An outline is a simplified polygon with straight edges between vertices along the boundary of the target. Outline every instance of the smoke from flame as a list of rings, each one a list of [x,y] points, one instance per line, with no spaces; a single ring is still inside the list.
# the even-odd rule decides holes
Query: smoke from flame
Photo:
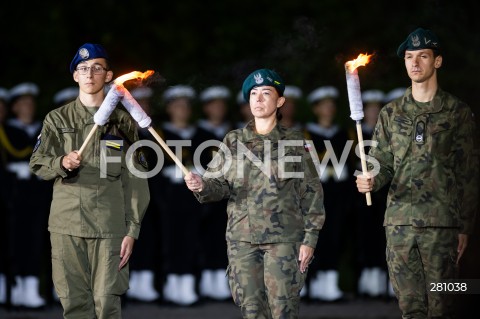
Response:
[[[361,66],[364,66],[369,63],[371,58],[373,55],[374,54],[367,55],[369,54],[359,54],[357,58],[353,60],[346,62],[345,65],[346,69],[351,73],[356,69]]]
[[[120,76],[114,80],[114,83],[118,85],[123,85],[124,82],[135,79],[138,80],[143,80],[149,77],[154,74],[154,70],[148,70],[144,72],[134,71]]]

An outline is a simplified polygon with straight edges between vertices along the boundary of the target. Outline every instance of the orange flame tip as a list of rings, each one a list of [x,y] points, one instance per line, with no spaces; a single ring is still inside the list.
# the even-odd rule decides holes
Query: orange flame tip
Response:
[[[363,53],[359,54],[357,58],[353,60],[346,62],[345,65],[346,69],[351,73],[356,69],[361,66],[364,66],[369,63],[371,58],[373,55],[374,54],[367,55],[369,54],[361,54]]]
[[[148,70],[144,72],[134,71],[131,72],[118,77],[114,81],[115,84],[120,85],[129,80],[135,79],[142,80],[147,78],[152,75],[153,75],[154,71],[152,70]]]

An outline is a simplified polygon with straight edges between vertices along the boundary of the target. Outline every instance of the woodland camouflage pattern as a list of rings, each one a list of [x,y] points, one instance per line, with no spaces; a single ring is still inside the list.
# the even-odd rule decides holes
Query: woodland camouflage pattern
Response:
[[[301,133],[278,125],[267,135],[259,135],[254,132],[252,121],[244,128],[229,132],[223,142],[231,153],[220,151],[204,176],[204,189],[195,195],[200,202],[216,201],[225,198],[229,198],[227,207],[228,221],[226,235],[228,250],[229,266],[228,270],[229,282],[234,301],[241,309],[243,318],[262,319],[298,318],[300,299],[300,291],[305,283],[306,272],[301,274],[298,262],[299,248],[302,244],[315,248],[320,230],[325,220],[325,213],[323,203],[323,189],[311,158],[309,148],[305,143]],[[271,144],[271,162],[270,171],[264,172],[256,165],[266,161],[266,142]],[[304,172],[304,178],[287,178],[279,174],[279,165],[286,160],[284,172]],[[288,140],[300,142],[295,146],[286,146],[284,154],[278,144]],[[221,177],[209,178],[216,169],[225,168]],[[254,154],[254,161],[244,158],[244,154]],[[291,156],[298,156],[299,161],[287,160]]]
[[[456,250],[458,243],[458,228],[438,227],[386,226],[386,233],[387,242],[386,249],[386,258],[388,263],[389,277],[398,300],[398,304],[403,313],[403,318],[449,318],[453,311],[452,302],[452,294],[440,293],[432,290],[431,284],[439,283],[448,279],[458,278],[458,268],[456,262],[458,254]],[[414,254],[414,247],[419,249],[419,254]]]
[[[428,106],[419,107],[414,101],[409,87],[403,97],[389,103],[381,110],[373,138],[379,145],[370,149],[369,154],[380,163],[380,172],[375,178],[374,191],[391,181],[387,203],[384,225],[412,225],[418,227],[436,226],[447,227],[458,227],[461,233],[472,234],[477,205],[479,172],[478,167],[478,146],[474,145],[477,134],[473,114],[470,107],[452,95],[439,89]],[[373,165],[369,162],[369,168],[373,170]]]
[[[226,159],[230,154],[218,153],[216,160],[222,162],[215,167],[223,167],[228,160],[232,160],[232,164],[224,175],[214,179],[208,178],[210,172],[215,171],[210,168],[204,176],[204,189],[195,195],[200,202],[217,201],[224,198],[229,198],[227,209],[228,221],[226,237],[228,241],[244,241],[256,244],[288,242],[300,242],[311,247],[315,248],[320,230],[326,217],[323,205],[323,191],[320,181],[309,152],[302,146],[285,146],[285,155],[279,154],[278,140],[297,140],[304,141],[301,132],[286,129],[278,125],[267,135],[259,135],[254,133],[252,121],[246,128],[231,131],[222,142],[230,149],[232,158]],[[240,142],[261,161],[264,161],[264,140],[271,141],[271,173],[268,177],[249,159],[237,160],[237,148]],[[304,178],[281,178],[278,174],[278,163],[282,156],[301,156],[301,162],[285,162],[285,172],[304,172]],[[243,178],[238,178],[237,167],[243,172]],[[238,167],[238,163],[243,163],[243,167]]]
[[[299,269],[298,259],[300,243],[294,245],[288,244],[271,244],[253,245],[246,242],[234,241],[228,243],[229,268],[228,272],[229,282],[235,304],[241,308],[243,318],[260,319],[282,318],[297,319],[300,301],[300,291],[304,285],[307,272],[301,273]],[[264,253],[263,260],[255,252],[259,249]],[[256,283],[263,283],[257,287]]]
[[[378,143],[378,147],[372,147],[368,153],[380,163],[380,173],[375,177],[374,190],[377,190],[391,180],[384,223],[387,241],[386,256],[391,282],[394,289],[403,318],[451,318],[451,295],[431,292],[431,284],[458,277],[456,264],[459,233],[472,234],[478,195],[478,148],[475,144],[476,135],[474,118],[471,109],[455,97],[439,89],[430,103],[415,103],[409,87],[403,97],[388,104],[381,110],[373,138]]]

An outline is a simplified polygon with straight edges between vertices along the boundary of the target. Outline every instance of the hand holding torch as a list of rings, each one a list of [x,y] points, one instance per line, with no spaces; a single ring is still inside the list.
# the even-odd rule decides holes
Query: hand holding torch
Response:
[[[347,88],[351,113],[350,117],[356,121],[356,125],[359,147],[362,170],[363,175],[367,175],[367,169],[362,130],[361,125],[361,121],[364,117],[362,100],[361,97],[360,83],[357,68],[360,66],[365,66],[369,62],[371,55],[360,54],[356,59],[345,63]],[[372,206],[371,196],[370,192],[366,192],[366,197],[367,205]]]

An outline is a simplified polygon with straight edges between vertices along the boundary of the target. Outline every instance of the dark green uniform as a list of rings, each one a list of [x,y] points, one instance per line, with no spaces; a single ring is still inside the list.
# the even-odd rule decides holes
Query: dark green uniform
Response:
[[[223,175],[210,178],[216,171],[210,168],[204,177],[204,190],[195,194],[200,202],[218,201],[224,198],[228,199],[227,211],[228,219],[226,234],[228,248],[230,285],[233,297],[237,305],[241,307],[244,318],[298,318],[299,294],[304,282],[306,274],[300,273],[298,263],[298,250],[301,244],[315,248],[320,230],[325,218],[322,187],[303,137],[299,131],[288,129],[278,125],[267,135],[255,134],[252,121],[245,128],[232,131],[226,136],[223,142],[230,152],[220,152],[211,165],[225,170]],[[281,174],[282,171],[289,173],[303,173],[303,178],[294,178]],[[298,141],[300,145],[281,147],[282,142]],[[261,165],[268,162],[268,146],[271,150],[270,167]],[[250,159],[243,158],[246,154]]]
[[[56,290],[64,308],[64,317],[69,318],[98,318],[120,318],[120,297],[128,288],[128,265],[118,272],[120,248],[124,236],[138,238],[141,222],[149,201],[149,193],[147,180],[136,177],[127,169],[125,152],[138,138],[135,121],[125,112],[115,109],[105,126],[99,126],[82,155],[81,167],[70,172],[62,169],[61,164],[62,157],[73,150],[78,150],[94,125],[93,116],[98,108],[86,107],[78,100],[50,112],[44,120],[42,131],[30,161],[31,170],[43,179],[55,179],[48,229],[51,233],[53,278]],[[108,162],[105,168],[101,164],[101,157],[121,157],[121,163]],[[137,168],[142,169],[138,163],[144,163],[141,155],[136,151],[133,161]]]
[[[405,318],[424,318],[428,316],[444,316],[450,311],[449,300],[441,297],[449,296],[431,293],[428,288],[430,283],[436,283],[442,280],[455,278],[458,238],[459,233],[472,234],[478,194],[478,149],[474,144],[477,134],[471,109],[455,97],[438,88],[432,102],[419,104],[415,102],[409,87],[403,97],[389,103],[381,110],[373,139],[379,145],[370,149],[369,155],[380,162],[380,172],[375,177],[374,191],[391,181],[384,222],[387,239],[387,260],[391,280]]]

